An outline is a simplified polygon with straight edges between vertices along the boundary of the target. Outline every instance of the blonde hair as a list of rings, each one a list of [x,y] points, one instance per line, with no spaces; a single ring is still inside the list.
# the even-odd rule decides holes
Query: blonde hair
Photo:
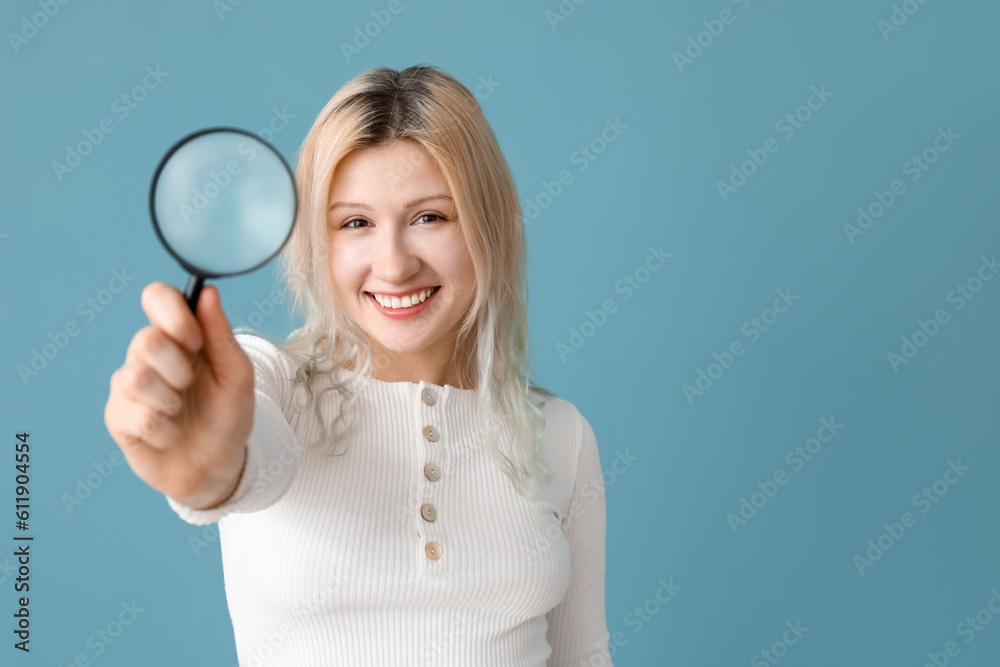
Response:
[[[300,148],[296,176],[299,207],[295,228],[277,263],[297,311],[304,314],[304,324],[282,341],[270,341],[298,361],[294,384],[305,384],[318,416],[321,394],[336,389],[346,399],[332,426],[346,416],[356,399],[353,389],[372,369],[373,352],[366,334],[346,314],[337,302],[329,271],[327,211],[332,177],[340,162],[353,151],[411,139],[428,151],[449,185],[475,272],[475,299],[459,323],[451,364],[462,386],[478,389],[479,416],[487,450],[521,495],[531,499],[552,476],[541,447],[544,398],[536,403],[534,395],[555,397],[554,393],[531,382],[525,273],[526,249],[523,219],[512,174],[478,101],[464,85],[435,66],[417,65],[398,71],[385,67],[369,70],[348,81],[321,110]],[[510,419],[520,460],[516,462],[499,450],[498,413]],[[332,381],[317,398],[311,386],[326,360],[349,372],[342,382]],[[335,443],[338,437],[327,438],[325,423],[323,440]],[[407,166],[402,165],[398,177],[405,177]],[[238,328],[259,335],[251,327]]]

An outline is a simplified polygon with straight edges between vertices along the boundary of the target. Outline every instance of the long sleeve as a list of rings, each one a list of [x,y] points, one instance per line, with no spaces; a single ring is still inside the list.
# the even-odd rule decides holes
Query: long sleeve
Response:
[[[612,665],[608,645],[610,634],[607,628],[605,602],[606,504],[603,476],[595,434],[588,421],[579,414],[581,436],[575,480],[569,509],[563,520],[563,531],[569,544],[572,564],[570,585],[563,600],[545,615],[548,622],[547,638],[552,649],[547,667],[574,667],[584,664]]]
[[[181,504],[171,497],[166,496],[169,506],[185,521],[194,525],[204,525],[213,523],[232,513],[249,513],[265,509],[279,500],[289,487],[297,469],[301,451],[298,439],[284,413],[292,392],[291,382],[294,372],[284,353],[267,341],[254,336],[240,334],[235,337],[253,363],[255,380],[253,425],[247,444],[247,458],[238,486],[226,502],[216,507],[204,510],[197,510]]]

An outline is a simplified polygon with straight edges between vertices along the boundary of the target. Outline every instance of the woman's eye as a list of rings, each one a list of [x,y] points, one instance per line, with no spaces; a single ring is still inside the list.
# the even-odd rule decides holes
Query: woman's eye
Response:
[[[348,220],[343,224],[341,228],[348,228],[357,229],[362,228],[368,224],[367,220],[359,218]],[[424,221],[425,218],[432,218],[435,220],[425,221],[426,222],[433,222],[439,220],[445,220],[445,218],[439,215],[430,213],[420,215],[418,220]],[[353,224],[355,223],[360,223],[357,225]]]

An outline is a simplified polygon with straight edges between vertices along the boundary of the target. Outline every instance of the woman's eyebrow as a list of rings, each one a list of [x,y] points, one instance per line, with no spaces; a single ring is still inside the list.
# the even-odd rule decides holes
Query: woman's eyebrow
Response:
[[[436,194],[416,199],[408,203],[404,204],[404,208],[408,209],[426,201],[437,199],[445,199],[452,200],[452,197],[446,194]],[[364,204],[352,202],[336,202],[330,206],[328,210],[332,210],[338,207],[353,207],[371,210],[370,206]]]

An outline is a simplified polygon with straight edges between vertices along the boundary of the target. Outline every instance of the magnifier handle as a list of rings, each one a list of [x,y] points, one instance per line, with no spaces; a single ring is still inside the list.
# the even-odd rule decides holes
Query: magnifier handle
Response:
[[[194,274],[190,274],[185,290],[185,298],[192,312],[196,314],[196,307],[204,282],[203,277]]]

